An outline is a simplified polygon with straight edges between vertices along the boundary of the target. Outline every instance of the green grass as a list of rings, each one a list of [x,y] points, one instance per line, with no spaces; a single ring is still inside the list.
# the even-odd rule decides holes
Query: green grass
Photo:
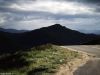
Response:
[[[49,44],[45,45],[44,45],[36,47],[29,49],[26,51],[22,51],[11,54],[3,55],[0,57],[0,73],[14,73],[11,75],[53,75],[58,70],[60,65],[65,64],[67,64],[67,62],[73,60],[71,59],[78,58],[80,56],[78,52],[67,50],[58,46],[53,45]]]

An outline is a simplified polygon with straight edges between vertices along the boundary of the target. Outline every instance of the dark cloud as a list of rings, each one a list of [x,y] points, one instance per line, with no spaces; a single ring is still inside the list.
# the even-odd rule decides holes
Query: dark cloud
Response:
[[[99,3],[100,1],[100,0],[64,0],[67,1],[72,1],[83,2],[94,3]]]
[[[90,3],[100,3],[100,0],[83,0]]]

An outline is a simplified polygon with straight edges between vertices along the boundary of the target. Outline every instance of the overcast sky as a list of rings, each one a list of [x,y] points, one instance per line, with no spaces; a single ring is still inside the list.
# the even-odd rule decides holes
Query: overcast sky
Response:
[[[14,29],[26,29],[30,30],[39,28],[55,24],[55,23],[59,23],[63,25],[72,29],[81,30],[100,30],[100,0],[0,0],[0,27]]]

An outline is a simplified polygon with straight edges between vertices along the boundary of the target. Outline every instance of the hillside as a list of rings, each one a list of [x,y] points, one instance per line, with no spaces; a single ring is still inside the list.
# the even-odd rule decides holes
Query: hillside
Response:
[[[65,64],[73,59],[81,57],[81,55],[77,52],[68,50],[55,45],[47,44],[45,45],[43,45],[31,48],[27,50],[25,50],[17,51],[13,53],[1,54],[0,57],[0,73],[6,73],[10,74],[9,73],[13,75],[52,75],[57,72],[60,67],[60,65]]]
[[[97,39],[94,39],[84,44],[88,45],[92,45],[90,44],[94,45],[98,45],[99,44],[100,46],[100,38],[95,38]]]
[[[92,38],[90,38],[86,35],[77,31],[73,30],[70,29],[60,25],[61,24],[56,24],[48,27],[46,27],[35,30],[32,31],[24,34],[24,36],[27,36],[24,38],[29,39],[28,41],[30,41],[30,38],[32,40],[33,38],[33,40],[37,45],[39,40],[40,43],[49,43],[47,42],[60,45],[67,45],[74,44],[72,45],[77,44],[83,44],[81,43],[86,42],[90,39]]]
[[[0,43],[0,47],[1,51],[3,51],[7,50],[5,51],[14,50],[27,49],[32,47],[35,46],[41,45],[49,43],[57,45],[79,45],[87,43],[92,40],[96,38],[94,37],[98,37],[96,35],[86,34],[81,33],[77,31],[73,30],[70,29],[60,25],[61,24],[56,24],[51,26],[38,29],[28,32],[22,33],[14,33],[2,32],[1,30],[0,34],[0,38],[1,42]]]
[[[100,44],[98,41],[99,41],[99,36],[91,34],[84,34],[77,31],[73,30],[70,29],[60,25],[61,24],[56,24],[51,26],[38,29],[29,32],[21,33],[11,33],[0,31],[0,73],[8,73],[16,75],[52,75],[57,72],[60,66],[61,65],[66,64],[72,60],[76,58],[82,58],[83,61],[83,59],[79,52],[73,51],[71,51],[67,49],[63,48],[62,48],[56,45],[76,45],[89,44],[94,44],[94,42],[92,43],[90,42],[93,41],[95,41],[95,44]]]

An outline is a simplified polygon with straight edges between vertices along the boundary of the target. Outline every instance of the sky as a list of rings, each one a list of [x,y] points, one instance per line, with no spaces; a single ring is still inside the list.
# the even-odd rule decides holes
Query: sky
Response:
[[[76,30],[100,30],[100,0],[0,0],[0,27],[3,28],[9,29],[26,30],[31,30],[35,29],[52,25],[56,23],[58,24],[58,23],[69,28]]]

